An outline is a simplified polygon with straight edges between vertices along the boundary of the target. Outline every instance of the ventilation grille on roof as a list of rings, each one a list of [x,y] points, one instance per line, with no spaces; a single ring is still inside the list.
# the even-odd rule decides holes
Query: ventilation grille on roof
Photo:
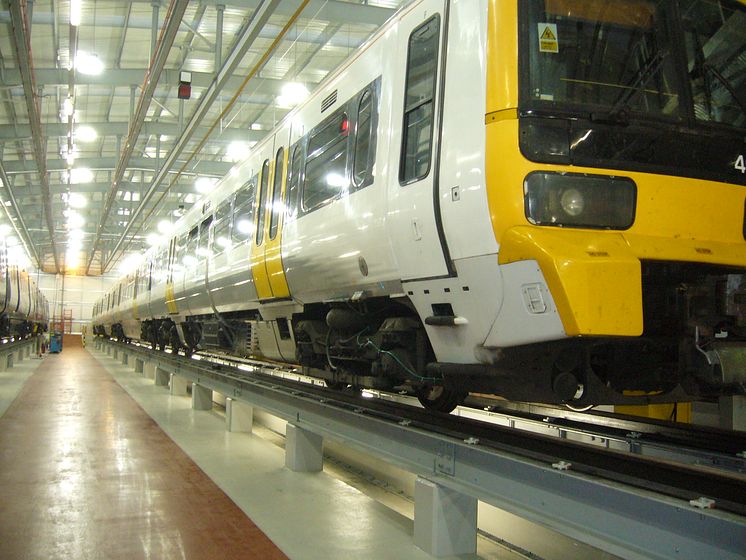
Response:
[[[335,103],[337,99],[337,90],[335,90],[322,101],[321,108],[321,113],[325,112],[325,111]]]

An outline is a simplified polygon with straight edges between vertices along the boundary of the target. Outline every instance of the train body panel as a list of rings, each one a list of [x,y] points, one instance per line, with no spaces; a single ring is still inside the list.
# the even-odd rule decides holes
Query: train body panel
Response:
[[[746,371],[735,371],[730,356],[746,354],[746,260],[743,156],[737,152],[746,117],[736,101],[717,106],[731,91],[724,87],[694,100],[699,82],[651,97],[652,87],[670,88],[688,72],[683,64],[676,75],[671,69],[687,57],[660,26],[663,20],[689,34],[684,21],[700,8],[693,0],[679,0],[689,8],[679,13],[668,3],[617,2],[613,9],[576,1],[416,0],[404,8],[253,149],[252,153],[181,219],[167,244],[147,253],[148,282],[128,318],[101,311],[98,319],[104,331],[119,319],[158,346],[207,347],[297,361],[333,383],[370,382],[379,387],[409,387],[429,406],[446,408],[468,390],[495,392],[511,398],[566,402],[624,402],[628,389],[655,393],[647,399],[672,400],[746,389]],[[725,22],[746,18],[744,4],[719,0],[723,22],[707,11],[693,23],[705,38]],[[746,89],[746,70],[730,67],[708,87],[733,79],[732,91]],[[744,32],[727,44],[713,39],[704,56],[746,43]],[[665,42],[671,47],[647,62],[643,54]],[[605,40],[606,49],[589,48],[591,40]],[[655,84],[648,74],[667,73]],[[737,67],[739,57],[721,57]],[[607,32],[593,39],[598,26]]]
[[[46,299],[28,272],[9,262],[5,238],[0,238],[0,337],[24,337],[47,330],[49,318],[48,304]]]

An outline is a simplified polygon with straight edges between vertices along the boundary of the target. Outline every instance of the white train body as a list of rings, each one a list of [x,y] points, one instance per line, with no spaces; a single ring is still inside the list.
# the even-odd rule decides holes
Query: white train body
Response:
[[[98,333],[196,349],[207,346],[302,363],[326,372],[331,379],[352,383],[355,375],[406,381],[418,386],[440,384],[439,371],[417,361],[449,365],[442,373],[452,376],[461,363],[467,376],[519,379],[521,363],[528,370],[544,367],[543,358],[516,355],[505,370],[490,370],[509,348],[528,348],[531,356],[541,355],[540,344],[588,335],[639,336],[635,326],[608,326],[618,301],[611,297],[594,324],[584,310],[562,313],[555,301],[558,293],[572,310],[573,296],[561,266],[587,262],[557,259],[557,272],[539,263],[553,248],[539,239],[526,256],[511,258],[525,246],[517,241],[501,256],[503,233],[519,232],[509,240],[532,239],[523,235],[531,226],[524,217],[523,172],[516,182],[512,174],[544,167],[566,171],[559,166],[534,166],[518,153],[517,72],[518,29],[515,3],[483,0],[420,0],[405,7],[311,95],[177,223],[172,238],[147,253],[145,263],[95,306],[94,315]],[[392,305],[398,310],[376,325],[376,340],[346,309],[362,315],[366,302],[374,302],[369,318]],[[588,232],[589,246],[612,239],[616,232]],[[381,343],[411,345],[403,355],[380,347]],[[507,139],[504,144],[491,140],[487,125]],[[427,349],[414,343],[416,332],[425,333]],[[324,315],[334,308],[341,311],[324,326]],[[641,257],[632,255],[628,262],[639,271]],[[416,320],[417,326],[403,327],[402,317]],[[567,387],[559,387],[562,401],[568,399]],[[357,369],[344,366],[345,358],[357,364]],[[734,265],[742,253],[721,264]],[[241,212],[246,203],[254,209],[248,215]],[[644,174],[631,174],[644,185]],[[551,401],[551,389],[540,397]],[[566,235],[555,227],[550,234]]]
[[[49,318],[49,306],[47,301],[28,272],[16,266],[10,265],[8,261],[5,241],[3,238],[0,242],[0,337],[25,337],[31,334],[46,331]]]

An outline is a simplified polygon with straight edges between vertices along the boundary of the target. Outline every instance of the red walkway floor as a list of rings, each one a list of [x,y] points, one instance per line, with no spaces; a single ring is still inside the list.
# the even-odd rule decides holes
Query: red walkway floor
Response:
[[[0,421],[0,558],[6,560],[20,558],[57,559],[184,559],[233,558],[277,559],[286,557],[204,473],[181,451],[86,351],[70,345],[61,354],[48,356]]]

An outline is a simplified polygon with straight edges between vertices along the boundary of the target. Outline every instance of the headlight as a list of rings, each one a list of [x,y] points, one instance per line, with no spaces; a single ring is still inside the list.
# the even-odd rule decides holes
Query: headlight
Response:
[[[569,173],[535,172],[527,176],[524,183],[525,211],[527,218],[532,224],[550,226],[623,230],[629,228],[634,221],[636,202],[636,185],[630,178]]]

